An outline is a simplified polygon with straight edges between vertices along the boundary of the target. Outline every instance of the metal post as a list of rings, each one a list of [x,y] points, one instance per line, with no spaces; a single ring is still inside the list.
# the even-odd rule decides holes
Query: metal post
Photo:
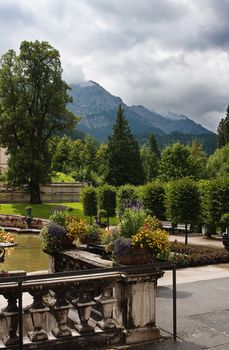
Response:
[[[23,312],[22,307],[23,309],[22,300],[22,279],[18,279],[18,296],[19,316],[18,314],[19,320],[19,350],[22,350],[23,348]]]
[[[176,264],[173,264],[173,338],[175,342],[177,339],[177,315],[176,298]]]

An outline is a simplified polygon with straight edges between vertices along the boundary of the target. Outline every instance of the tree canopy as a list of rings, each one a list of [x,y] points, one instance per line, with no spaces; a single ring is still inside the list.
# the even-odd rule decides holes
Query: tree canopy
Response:
[[[188,176],[197,177],[197,170],[196,165],[194,159],[191,154],[191,150],[190,147],[177,143],[166,147],[162,152],[161,159],[159,163],[159,170],[160,178],[164,181],[168,181],[172,179],[177,179]]]
[[[20,46],[20,51],[18,56],[14,50],[10,50],[2,56],[0,70],[0,142],[2,146],[6,147],[9,156],[8,167],[8,185],[14,187],[26,187],[30,193],[30,199],[31,203],[40,203],[40,193],[39,184],[48,181],[50,177],[51,161],[50,151],[48,145],[50,138],[60,132],[72,129],[76,124],[77,119],[73,114],[66,109],[66,104],[72,101],[67,92],[69,88],[65,81],[62,80],[62,71],[59,52],[46,42],[41,42],[37,41],[33,42],[23,41]]]

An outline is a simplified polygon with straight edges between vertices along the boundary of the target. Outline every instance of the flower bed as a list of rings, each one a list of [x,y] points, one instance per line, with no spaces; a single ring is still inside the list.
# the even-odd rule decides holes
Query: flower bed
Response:
[[[192,245],[186,245],[182,243],[176,241],[171,243],[171,247],[170,260],[176,262],[178,268],[179,267],[198,266],[205,265],[221,263],[229,263],[229,253],[223,248],[218,248],[202,246]]]

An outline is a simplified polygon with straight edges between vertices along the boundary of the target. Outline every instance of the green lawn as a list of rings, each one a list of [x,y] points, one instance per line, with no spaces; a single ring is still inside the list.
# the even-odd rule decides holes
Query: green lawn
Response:
[[[59,205],[66,206],[72,208],[73,208],[72,214],[79,217],[85,218],[88,222],[90,221],[89,217],[85,217],[83,211],[82,203],[78,202],[68,202],[66,203],[54,203],[34,204],[32,205],[28,203],[26,203],[0,204],[0,214],[9,214],[26,215],[25,208],[25,207],[30,206],[33,208],[32,211],[32,215],[33,217],[44,218],[49,218],[51,212],[55,206],[61,206]],[[117,218],[111,218],[110,221],[110,225],[116,225],[118,220]]]

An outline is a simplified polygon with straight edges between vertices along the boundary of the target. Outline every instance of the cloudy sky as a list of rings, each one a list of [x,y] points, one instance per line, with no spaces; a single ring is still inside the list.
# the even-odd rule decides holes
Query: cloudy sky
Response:
[[[165,113],[169,111],[184,114],[212,130],[216,130],[219,120],[224,117],[226,108],[229,103],[229,0],[0,0],[0,55],[12,48],[18,52],[21,40],[46,40],[60,52],[65,79],[70,83],[93,79],[113,94],[121,97],[128,104],[142,104],[151,109]]]

